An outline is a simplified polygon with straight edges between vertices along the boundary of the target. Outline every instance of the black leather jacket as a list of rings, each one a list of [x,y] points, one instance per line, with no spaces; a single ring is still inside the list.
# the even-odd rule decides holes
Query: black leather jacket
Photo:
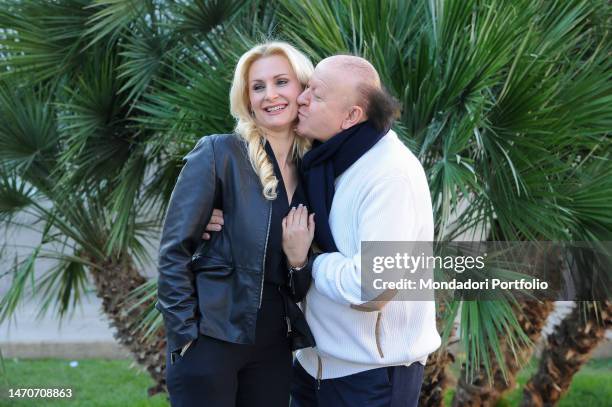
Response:
[[[251,344],[255,342],[257,313],[262,301],[266,247],[269,233],[272,204],[263,197],[261,184],[248,159],[245,141],[235,135],[213,135],[201,138],[196,146],[184,159],[185,163],[174,188],[166,215],[160,244],[159,259],[158,300],[155,307],[163,313],[169,349],[174,352],[198,336],[198,332],[219,339],[234,343]],[[312,258],[307,267],[291,278],[290,296],[297,302],[305,296],[311,280]],[[294,308],[287,312],[301,319],[297,325],[306,329],[292,332],[294,349],[313,345],[310,333],[298,307],[292,301]],[[222,208],[224,213],[224,226],[221,232],[213,232],[209,242],[200,239],[211,216],[213,208]]]

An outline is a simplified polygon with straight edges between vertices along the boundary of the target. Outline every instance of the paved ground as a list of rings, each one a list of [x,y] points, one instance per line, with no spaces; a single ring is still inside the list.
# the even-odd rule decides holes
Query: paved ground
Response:
[[[82,308],[76,312],[74,318],[64,321],[60,327],[56,320],[50,317],[39,319],[35,318],[37,311],[36,306],[32,304],[25,305],[16,316],[16,322],[0,324],[0,347],[4,357],[57,357],[78,359],[92,357],[117,358],[124,358],[128,356],[127,352],[116,343],[106,317],[100,313],[100,301],[96,298],[90,298],[84,303]]]

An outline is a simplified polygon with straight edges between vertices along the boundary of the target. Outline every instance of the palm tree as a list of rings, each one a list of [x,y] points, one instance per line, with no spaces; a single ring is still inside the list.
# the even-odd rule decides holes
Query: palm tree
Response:
[[[0,218],[4,228],[30,228],[40,233],[40,241],[25,258],[18,258],[8,272],[12,279],[11,288],[0,301],[0,319],[9,318],[21,300],[37,296],[41,301],[41,314],[54,308],[60,318],[67,317],[92,283],[114,328],[116,339],[130,350],[138,363],[146,368],[156,382],[150,393],[164,390],[164,334],[160,329],[146,335],[135,330],[144,322],[159,322],[158,314],[142,322],[141,315],[152,307],[152,299],[131,297],[129,293],[151,287],[143,272],[150,263],[146,252],[158,234],[165,207],[180,167],[180,159],[202,134],[229,131],[232,127],[227,105],[228,80],[236,54],[249,45],[242,40],[256,31],[241,33],[240,37],[229,28],[233,22],[265,29],[273,9],[263,2],[218,1],[171,2],[116,0],[95,1],[71,0],[30,2],[6,0],[0,10],[0,117]],[[43,258],[55,260],[55,265],[45,274],[35,273],[36,261]]]
[[[163,336],[160,317],[154,309],[155,281],[143,277],[148,260],[145,248],[155,239],[183,156],[201,135],[232,130],[228,109],[229,80],[237,57],[255,41],[271,36],[291,41],[317,61],[336,52],[358,53],[372,61],[390,91],[402,102],[403,112],[395,130],[423,163],[430,181],[438,241],[451,240],[479,225],[492,232],[489,238],[500,240],[597,240],[597,227],[611,229],[611,186],[600,181],[612,175],[609,163],[611,109],[607,33],[593,13],[606,2],[597,0],[552,3],[542,0],[323,1],[105,0],[98,1],[68,0],[32,2],[5,0],[0,15],[0,57],[1,61],[0,126],[0,214],[3,224],[39,229],[42,242],[14,267],[12,289],[0,302],[0,316],[6,318],[27,295],[37,257],[57,259],[57,267],[35,279],[36,295],[43,297],[44,310],[57,304],[60,317],[68,314],[91,280],[122,342],[159,383],[153,392],[163,388]],[[510,381],[524,353],[538,333],[548,305],[532,315],[521,314],[521,304],[502,300],[481,302],[455,301],[445,303],[439,314],[445,344],[439,351],[440,358],[428,366],[426,405],[441,405],[445,385],[445,369],[452,359],[446,348],[456,315],[461,315],[460,346],[466,353],[461,387],[480,379],[484,389]],[[27,225],[16,216],[23,211],[36,219]],[[584,188],[599,183],[602,189]]]
[[[555,329],[547,338],[547,345],[542,355],[538,369],[525,386],[523,395],[522,406],[536,407],[556,405],[569,388],[573,377],[588,360],[592,351],[605,337],[606,330],[612,327],[612,304],[609,300],[600,302],[580,302],[572,311]]]
[[[558,158],[570,164],[564,175],[554,180],[550,179],[550,191],[556,190],[562,199],[533,196],[546,205],[553,203],[570,216],[561,218],[565,226],[538,236],[538,240],[608,241],[611,228],[610,206],[598,196],[611,196],[609,185],[605,177],[608,170],[603,169],[609,159],[610,147],[605,121],[600,121],[599,131],[594,130],[594,124],[604,117],[597,115],[598,107],[594,105],[585,110],[574,111],[565,127],[558,128],[559,133],[566,132],[577,140],[578,136],[584,141],[594,137],[600,137],[603,143],[581,145],[580,141],[566,148],[561,145],[554,152]],[[597,103],[606,99],[599,86],[609,79],[609,61],[605,60],[608,33],[601,29],[605,26],[601,20],[602,10],[607,10],[608,22],[610,17],[609,4],[593,2],[567,2],[540,8],[541,30],[525,45],[524,54],[540,55],[544,47],[563,37],[563,46],[555,46],[551,55],[557,61],[572,61],[568,63],[559,63],[559,76],[540,76],[544,80],[551,79],[557,83],[550,86],[563,90],[549,100],[562,110],[555,113],[583,105],[576,100],[586,100]],[[455,405],[494,405],[504,392],[514,386],[514,377],[532,355],[532,349],[519,349],[516,361],[507,360],[508,374],[505,378],[499,368],[493,372],[493,385],[481,376],[476,384],[462,382],[458,388]],[[522,303],[519,320],[523,329],[534,343],[539,338],[544,321],[552,307],[545,302],[535,303]],[[546,370],[551,374],[551,364],[542,359],[539,375],[543,377]],[[535,67],[531,65],[521,66],[519,61],[515,70],[534,73]],[[602,339],[594,331],[590,331],[593,346]],[[592,268],[586,267],[580,271],[585,275],[592,273]],[[538,387],[544,397],[548,390]],[[582,167],[583,172],[575,171],[574,167]],[[556,267],[560,275],[563,264]],[[485,400],[480,404],[474,399]],[[581,123],[581,114],[586,115]]]

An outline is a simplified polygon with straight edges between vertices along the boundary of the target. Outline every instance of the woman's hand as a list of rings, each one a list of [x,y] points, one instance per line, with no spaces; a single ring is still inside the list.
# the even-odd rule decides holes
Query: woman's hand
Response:
[[[282,221],[282,229],[283,233],[282,244],[289,266],[300,267],[306,263],[309,249],[313,239],[315,230],[314,213],[309,216],[306,207],[301,204],[296,208],[292,208],[289,213]]]

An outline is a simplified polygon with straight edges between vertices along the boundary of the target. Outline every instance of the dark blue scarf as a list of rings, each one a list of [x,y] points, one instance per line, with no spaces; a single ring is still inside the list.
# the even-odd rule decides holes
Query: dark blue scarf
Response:
[[[310,212],[315,212],[315,242],[325,252],[338,252],[329,224],[329,215],[335,190],[334,180],[340,175],[381,139],[387,133],[378,131],[367,121],[343,131],[323,143],[315,141],[311,150],[304,155],[301,165],[301,174],[310,207]]]

